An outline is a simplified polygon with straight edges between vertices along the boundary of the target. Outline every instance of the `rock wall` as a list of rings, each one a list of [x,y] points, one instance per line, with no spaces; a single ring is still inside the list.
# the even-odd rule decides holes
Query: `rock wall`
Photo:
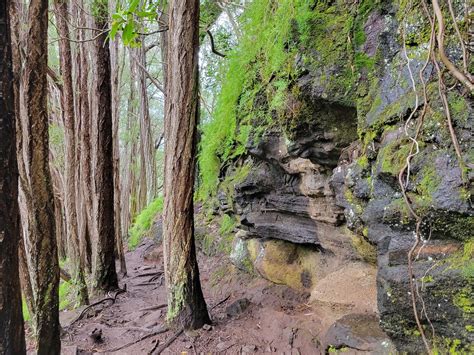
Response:
[[[430,25],[420,0],[408,4],[390,1],[371,2],[361,1],[356,9],[345,1],[336,1],[326,5],[316,4],[312,11],[318,12],[308,26],[314,26],[314,40],[296,36],[295,44],[300,50],[294,61],[298,78],[292,82],[287,104],[301,108],[297,117],[291,115],[291,124],[281,123],[264,127],[264,134],[248,142],[245,154],[226,169],[227,176],[234,174],[235,167],[244,163],[252,167],[242,182],[234,184],[229,209],[239,217],[240,224],[232,255],[238,267],[249,269],[249,261],[261,275],[274,281],[309,290],[325,275],[352,260],[360,259],[371,260],[376,247],[378,308],[382,326],[400,350],[415,353],[424,351],[413,310],[413,292],[420,322],[431,345],[441,351],[474,351],[474,306],[473,297],[474,211],[472,203],[474,155],[474,112],[472,95],[441,66],[443,82],[440,87],[435,64],[429,60]],[[448,55],[452,61],[461,67],[461,50],[452,25],[447,27],[445,39]],[[446,92],[453,127],[462,153],[461,162],[455,153],[440,92]],[[470,26],[461,1],[453,1],[459,26]],[[321,38],[321,22],[328,21],[328,14],[332,20],[323,28],[350,28],[349,32],[334,31]],[[406,202],[399,181],[399,173],[405,167],[407,155],[412,155],[408,171],[402,176],[407,198]],[[287,278],[277,271],[279,263],[298,276]],[[409,251],[413,256],[411,264],[416,288],[410,287]],[[320,45],[329,38],[332,51],[329,55]],[[333,45],[348,42],[352,45],[352,52]],[[416,221],[410,209],[422,220],[417,234]],[[344,11],[355,19],[348,27]],[[346,76],[348,66],[353,71],[349,80]],[[308,263],[307,253],[312,253],[314,260]],[[418,132],[416,144],[410,138]]]

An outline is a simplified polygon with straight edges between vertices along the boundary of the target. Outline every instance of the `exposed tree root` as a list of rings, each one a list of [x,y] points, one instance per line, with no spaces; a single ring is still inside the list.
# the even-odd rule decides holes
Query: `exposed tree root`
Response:
[[[151,355],[158,355],[160,354],[174,342],[184,331],[184,329],[182,328],[179,330],[172,336],[160,347],[153,352],[150,352]]]
[[[156,310],[160,309],[165,308],[169,305],[165,304],[160,304],[158,305],[152,306],[145,308],[140,309],[139,311],[149,311]]]
[[[77,318],[72,321],[69,325],[68,327],[72,326],[74,324],[83,318],[89,309],[93,308],[93,307],[108,301],[113,302],[110,304],[114,304],[116,300],[118,295],[126,292],[126,291],[125,287],[124,289],[120,289],[116,291],[115,295],[112,297],[107,297],[100,300],[91,304],[83,309]]]
[[[443,63],[453,76],[461,82],[469,91],[472,94],[474,90],[474,85],[469,78],[466,77],[449,59],[446,55],[445,51],[444,42],[444,32],[445,30],[444,19],[438,0],[432,0],[433,9],[438,25],[437,39],[438,45],[438,51],[440,58]]]
[[[99,351],[97,351],[101,353],[110,352],[114,352],[127,348],[140,342],[151,337],[167,332],[169,329],[166,327],[160,329],[149,334],[145,335],[134,341],[130,342],[126,344],[112,349],[108,349]]]
[[[222,300],[220,301],[216,304],[209,309],[212,310],[216,308],[227,301],[230,297],[231,296],[230,294]]]
[[[419,99],[414,78],[411,70],[410,63],[406,50],[405,41],[405,30],[402,31],[403,37],[403,50],[406,60],[416,100],[414,109],[411,113],[404,126],[405,134],[412,142],[409,153],[406,159],[406,163],[399,173],[398,180],[404,200],[411,214],[416,221],[415,236],[415,240],[408,254],[408,271],[411,301],[414,315],[417,326],[428,354],[432,354],[431,347],[427,339],[419,317],[417,308],[416,297],[420,296],[417,290],[417,286],[415,276],[413,270],[413,254],[418,248],[420,241],[420,227],[423,219],[415,212],[406,193],[406,188],[408,185],[410,173],[410,167],[411,159],[419,153],[419,146],[417,139],[421,129],[428,105],[428,99],[426,91],[426,84],[424,80],[423,75],[431,56],[434,39],[434,25],[432,24],[431,29],[431,33],[429,45],[429,52],[425,64],[420,70],[419,75],[423,88],[424,102],[423,109],[419,118],[414,137],[411,137],[408,131],[410,122],[418,108],[418,103]],[[406,181],[403,180],[406,172]],[[414,148],[417,151],[413,152]]]
[[[163,274],[163,271],[156,271],[152,272],[149,272],[137,275],[132,278],[138,278],[152,276],[159,276]]]

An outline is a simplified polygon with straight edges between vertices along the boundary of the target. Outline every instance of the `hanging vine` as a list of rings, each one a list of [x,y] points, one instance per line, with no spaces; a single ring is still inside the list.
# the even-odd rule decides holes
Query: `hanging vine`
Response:
[[[454,128],[446,93],[447,89],[443,79],[443,73],[437,57],[453,77],[469,90],[468,95],[472,95],[474,87],[471,77],[467,71],[468,53],[458,26],[452,5],[451,0],[447,0],[450,14],[452,19],[454,28],[462,50],[463,71],[459,70],[456,66],[446,55],[444,42],[445,30],[444,18],[438,0],[432,0],[432,12],[428,7],[425,0],[422,0],[423,9],[431,27],[427,58],[423,66],[419,71],[419,75],[424,101],[422,110],[419,116],[414,135],[410,135],[409,128],[419,106],[419,97],[406,49],[405,38],[405,30],[402,25],[403,51],[410,77],[412,88],[415,95],[415,107],[406,121],[404,127],[404,134],[412,143],[405,163],[398,175],[398,179],[402,195],[409,212],[415,221],[414,242],[408,253],[408,272],[411,301],[415,320],[426,350],[429,355],[433,353],[432,347],[427,338],[420,320],[420,316],[417,304],[417,298],[422,305],[422,312],[431,327],[433,340],[435,336],[435,330],[427,314],[423,299],[419,292],[417,281],[413,269],[413,263],[418,257],[420,253],[420,244],[423,239],[421,228],[423,221],[423,216],[416,212],[407,194],[407,189],[410,178],[411,161],[420,151],[420,146],[418,140],[429,104],[429,99],[427,93],[426,82],[423,75],[430,61],[436,70],[438,81],[438,90],[442,103],[451,140],[461,169],[463,182],[466,183],[465,168],[462,153]],[[418,250],[417,257],[413,257]]]

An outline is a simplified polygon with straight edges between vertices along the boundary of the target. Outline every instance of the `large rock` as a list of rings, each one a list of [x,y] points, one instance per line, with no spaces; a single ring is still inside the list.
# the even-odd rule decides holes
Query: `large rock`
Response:
[[[419,2],[367,1],[357,2],[357,11],[346,2],[336,1],[307,26],[328,25],[337,30],[323,38],[319,32],[312,36],[335,52],[324,54],[324,48],[310,39],[300,44],[302,53],[295,60],[301,75],[294,84],[301,94],[290,99],[305,113],[285,124],[272,126],[261,139],[249,143],[247,159],[253,162],[253,168],[244,180],[236,186],[233,209],[240,217],[242,234],[235,250],[239,260],[250,260],[261,275],[275,282],[289,284],[293,287],[305,287],[301,275],[308,270],[312,280],[318,282],[331,272],[320,266],[329,261],[340,260],[333,270],[355,257],[350,237],[340,231],[344,223],[364,245],[376,248],[377,270],[377,298],[382,327],[390,336],[399,350],[411,353],[421,353],[425,351],[413,310],[413,295],[421,324],[430,342],[442,352],[457,351],[473,352],[474,214],[473,204],[474,160],[474,112],[472,95],[445,71],[444,75],[452,125],[463,155],[460,162],[454,149],[445,110],[439,92],[436,69],[433,63],[424,64],[429,53],[429,23]],[[451,61],[462,68],[460,45],[453,28],[447,25],[445,36],[447,53]],[[321,262],[304,266],[296,245],[312,248]],[[399,175],[411,153],[412,158],[404,176],[405,200],[399,181]],[[453,2],[458,17],[464,24],[462,2]],[[347,17],[354,36],[347,40]],[[418,227],[413,212],[423,221]],[[411,138],[418,132],[416,146]],[[278,271],[280,266],[292,277]],[[346,77],[348,65],[353,73]],[[412,263],[408,261],[408,253],[413,255]],[[340,8],[346,12],[346,18],[341,15]],[[351,57],[347,46],[354,50]],[[425,107],[425,93],[429,106]],[[432,338],[432,326],[436,335]]]

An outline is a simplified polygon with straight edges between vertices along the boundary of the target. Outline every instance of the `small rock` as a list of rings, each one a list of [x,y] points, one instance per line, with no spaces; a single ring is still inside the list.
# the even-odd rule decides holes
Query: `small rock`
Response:
[[[257,346],[253,345],[245,345],[247,346],[243,346],[241,350],[244,353],[253,353],[257,350]]]
[[[226,308],[226,312],[229,317],[234,317],[244,312],[249,306],[251,302],[246,298],[242,298],[237,300],[231,304]]]
[[[202,328],[207,331],[208,331],[212,330],[212,326],[208,324],[204,324]]]
[[[185,343],[185,348],[187,349],[191,349],[192,348],[192,344],[191,343],[187,343],[186,345]]]
[[[90,334],[89,335],[89,336],[95,344],[96,343],[101,343],[103,342],[102,333],[102,329],[94,328]]]
[[[199,332],[195,330],[185,330],[184,332],[186,336],[193,338],[195,338],[199,336]]]

